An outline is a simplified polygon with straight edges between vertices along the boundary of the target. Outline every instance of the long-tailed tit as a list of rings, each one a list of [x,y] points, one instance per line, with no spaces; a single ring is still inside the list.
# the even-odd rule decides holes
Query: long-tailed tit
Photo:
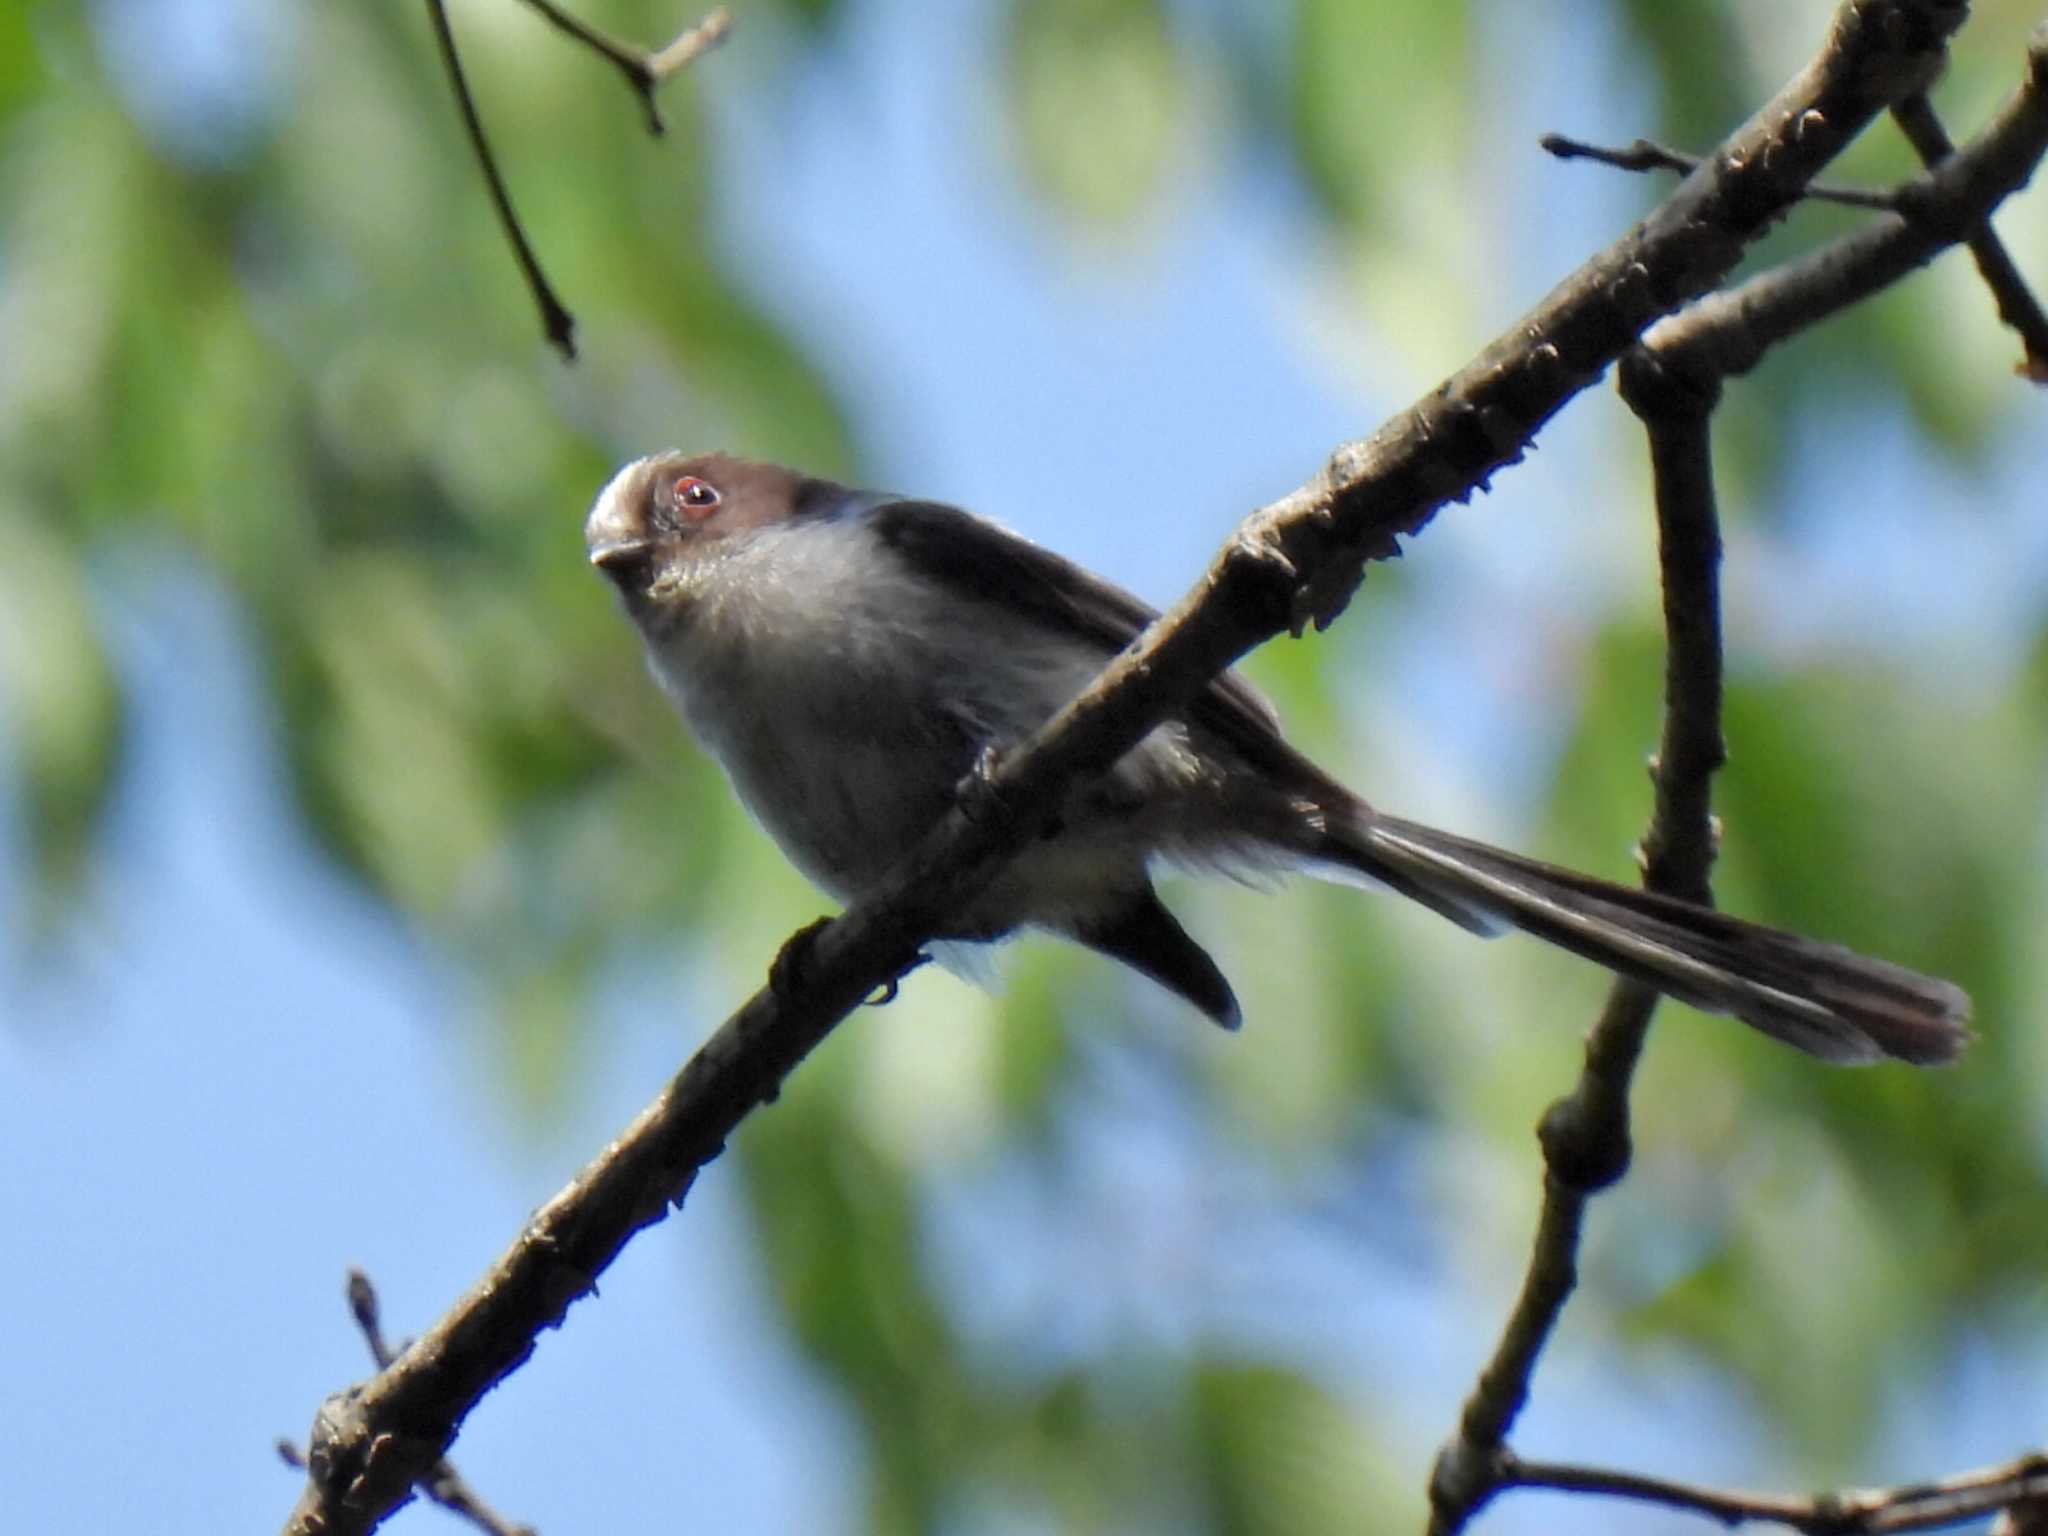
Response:
[[[602,491],[585,525],[590,558],[614,584],[645,641],[653,671],[752,812],[804,874],[841,901],[867,892],[936,821],[982,752],[1025,737],[1081,689],[1156,616],[1138,599],[1041,547],[956,507],[852,489],[775,465],[668,452],[626,465]],[[1735,1015],[1784,1042],[1833,1062],[1947,1062],[1967,1044],[1968,997],[1956,986],[1820,942],[1546,864],[1379,812],[1286,744],[1271,706],[1241,677],[1228,672],[1097,779],[1076,786],[1053,834],[1027,847],[940,937],[984,941],[1030,926],[1064,936],[1137,968],[1228,1028],[1240,1022],[1239,1005],[1218,966],[1161,902],[1150,879],[1155,863],[1234,874],[1294,870],[1386,886],[1482,936],[1515,927],[1708,1011]]]

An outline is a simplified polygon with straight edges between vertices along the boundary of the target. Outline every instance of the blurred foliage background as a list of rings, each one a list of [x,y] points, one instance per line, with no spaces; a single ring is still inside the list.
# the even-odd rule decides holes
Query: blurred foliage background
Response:
[[[197,583],[227,604],[266,716],[250,737],[202,747],[281,760],[312,859],[401,923],[487,1027],[454,1039],[514,1142],[569,1115],[625,1014],[658,1018],[678,1063],[818,905],[686,744],[579,550],[581,510],[618,460],[662,445],[717,445],[967,500],[1166,599],[1242,512],[1310,474],[1338,434],[1240,402],[1244,430],[1148,443],[1150,416],[1287,346],[1354,435],[1438,379],[1657,195],[1653,185],[1540,160],[1538,130],[1708,146],[1808,57],[1829,7],[1751,3],[1506,6],[1471,0],[979,0],[967,5],[740,0],[732,42],[666,90],[670,137],[652,142],[610,73],[510,0],[452,6],[473,83],[528,225],[582,328],[573,369],[547,353],[484,199],[419,5],[274,7],[247,0],[34,1],[0,11],[0,686],[14,863],[4,936],[10,1033],[90,1035],[92,971],[118,953],[99,892],[122,855],[110,804],[150,793],[128,748],[139,684],[110,638],[153,582]],[[1240,983],[1251,1027],[1229,1042],[1089,958],[1022,944],[995,998],[922,974],[892,1009],[854,1019],[735,1142],[747,1265],[859,1450],[842,1530],[1307,1532],[1418,1523],[1427,1463],[1519,1277],[1538,1182],[1533,1122],[1569,1078],[1602,978],[1527,945],[1489,947],[1348,892],[1178,889],[1173,896]],[[1536,1395],[1537,1450],[1755,1482],[1918,1477],[2038,1444],[2048,1400],[2048,1200],[2040,1028],[2048,909],[2048,435],[1966,263],[1953,256],[1732,389],[1719,432],[1730,529],[1726,906],[1956,977],[1975,994],[1984,1038],[1956,1071],[1835,1073],[1673,1006],[1643,1070],[1637,1170],[1593,1218],[1582,1294]],[[1253,662],[1307,746],[1388,804],[1617,875],[1644,820],[1660,660],[1640,449],[1608,398],[1583,401],[1488,502],[1452,512],[1326,636]],[[888,188],[761,175],[817,136],[901,133],[937,122],[959,136],[945,149],[993,276],[923,267]],[[1099,298],[1100,350],[1028,362],[986,339],[1007,264]],[[1980,3],[1939,98],[1960,138],[2014,79],[2037,5]],[[1084,389],[1131,403],[1052,438],[1003,430],[1015,400]],[[1509,1502],[1488,1528],[1658,1529],[1653,1518]],[[642,0],[585,0],[590,20],[652,42],[693,18]],[[491,1492],[515,1514],[585,1474],[568,1453]],[[1824,208],[1789,221],[1756,258],[1775,261],[1856,222]],[[1882,124],[1839,170],[1874,182],[1911,166]],[[1204,311],[1206,282],[1257,288],[1263,332]],[[1255,262],[1205,274],[1213,229],[1268,231]],[[1168,343],[1119,308],[1191,283]],[[2039,196],[2001,219],[2024,258],[2048,247]],[[331,1265],[378,1230],[375,1203],[335,1216]],[[618,1394],[659,1421],[661,1383],[637,1380],[614,1360]],[[895,104],[927,89],[963,115],[906,117]],[[571,1148],[531,1179],[532,1203],[572,1168]],[[208,1030],[167,992],[161,1029]],[[544,1352],[580,1350],[592,1302]],[[694,1207],[644,1242],[692,1242]],[[939,394],[981,434],[945,434]],[[479,1256],[513,1230],[479,1215]],[[263,1404],[288,1426],[314,1398]]]

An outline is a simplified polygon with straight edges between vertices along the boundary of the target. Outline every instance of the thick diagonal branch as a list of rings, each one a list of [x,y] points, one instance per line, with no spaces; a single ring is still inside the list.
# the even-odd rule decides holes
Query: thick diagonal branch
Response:
[[[508,1519],[483,1500],[450,1460],[442,1459],[419,1481],[419,1488],[426,1498],[476,1527],[487,1536],[538,1536],[531,1526]],[[349,1307],[377,1368],[384,1369],[397,1357],[382,1329],[381,1311],[374,1286],[365,1272],[353,1268],[348,1275],[347,1292]],[[308,1458],[291,1441],[282,1439],[276,1444],[280,1457],[291,1467],[306,1471]]]

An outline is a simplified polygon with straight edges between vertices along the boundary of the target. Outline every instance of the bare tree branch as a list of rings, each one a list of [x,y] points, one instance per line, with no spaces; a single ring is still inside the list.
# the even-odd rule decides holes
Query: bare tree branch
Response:
[[[1546,1489],[1623,1498],[1696,1513],[1731,1527],[1752,1523],[1775,1524],[1813,1536],[1891,1536],[1955,1526],[2004,1511],[2037,1509],[2048,1496],[2048,1459],[2033,1453],[2006,1465],[1969,1472],[1937,1481],[1876,1490],[1855,1490],[1796,1497],[1715,1490],[1654,1477],[1558,1463],[1527,1462],[1508,1456],[1503,1465],[1503,1486]]]
[[[470,139],[500,221],[540,313],[547,338],[569,362],[576,358],[574,318],[557,296],[540,265],[512,203],[466,79],[444,0],[427,0],[438,45]]]
[[[1981,274],[1994,297],[2001,320],[2021,337],[2025,357],[2015,370],[2035,383],[2048,384],[2048,320],[1998,236],[1987,222],[1968,236],[1967,243]],[[1925,92],[1907,95],[1891,109],[1894,120],[1930,170],[1951,157],[1955,148]]]
[[[371,1529],[447,1449],[467,1412],[592,1285],[634,1232],[664,1216],[739,1123],[850,1009],[913,965],[922,943],[1053,816],[1068,783],[1107,767],[1245,651],[1281,630],[1328,625],[1345,606],[1368,560],[1398,553],[1397,535],[1419,531],[1448,500],[1463,499],[1519,456],[1547,419],[1606,370],[1654,320],[1714,287],[1823,166],[1881,110],[1932,79],[1965,8],[1955,0],[1845,0],[1815,60],[1639,227],[1588,262],[1474,361],[1368,439],[1339,449],[1315,481],[1250,516],[1191,593],[1032,738],[964,784],[961,800],[876,892],[790,943],[792,982],[760,991],[713,1035],[653,1105],[543,1209],[467,1295],[375,1379],[327,1400],[313,1430],[308,1484],[285,1529],[303,1536],[342,1536]],[[1974,201],[1951,211],[1973,224],[2026,177],[2022,167],[2003,186],[1986,173],[1963,177]],[[1984,153],[1973,144],[1956,161],[1975,164]]]
[[[515,209],[466,79],[444,0],[427,0],[438,46],[459,105],[466,129],[504,232],[542,318],[544,333],[567,362],[576,360],[575,319],[551,286]],[[731,25],[728,11],[720,6],[659,51],[651,52],[621,42],[564,10],[552,0],[524,0],[558,28],[589,47],[620,69],[641,99],[652,134],[666,132],[655,95],[662,83],[721,41]]]
[[[1657,325],[1648,338],[1667,363],[1695,375],[1736,376],[1751,370],[1772,347],[1888,287],[1983,227],[1989,212],[2030,177],[2048,141],[2048,23],[2030,37],[2025,79],[1971,144],[1898,190],[1898,212],[1730,289],[1714,292]]]
[[[650,133],[659,137],[667,130],[656,99],[659,88],[668,79],[723,40],[732,22],[726,7],[717,7],[694,26],[684,29],[666,46],[653,52],[622,41],[566,11],[553,0],[523,0],[557,28],[586,46],[619,70],[642,103]]]
[[[1657,802],[1642,852],[1646,886],[1706,904],[1716,836],[1708,802],[1711,777],[1726,759],[1720,726],[1721,662],[1717,576],[1720,553],[1708,425],[1725,376],[1754,367],[1764,350],[1891,283],[1967,232],[1952,221],[1974,178],[2015,153],[2029,172],[2048,141],[2048,25],[2031,40],[2026,79],[1972,148],[1976,170],[1943,156],[1928,176],[1899,190],[1899,214],[1729,291],[1716,293],[1652,328],[1643,344],[1622,361],[1620,388],[1648,431],[1653,464],[1667,639],[1664,740],[1652,767]],[[1464,1408],[1457,1431],[1440,1453],[1431,1481],[1432,1536],[1451,1536],[1502,1488],[1528,1484],[1505,1440],[1528,1395],[1535,1364],[1576,1284],[1576,1257],[1587,1199],[1623,1175],[1630,1156],[1627,1090],[1657,998],[1638,984],[1618,979],[1589,1038],[1584,1071],[1574,1092],[1549,1108],[1539,1130],[1546,1170],[1537,1230],[1524,1283],[1499,1342]],[[1581,1478],[1639,1487],[1629,1475],[1574,1469]],[[1740,1498],[1692,1491],[1697,1501]],[[1829,1524],[1828,1531],[1881,1528]]]
[[[1699,168],[1702,159],[1640,137],[1621,147],[1600,146],[1555,132],[1544,134],[1539,140],[1540,147],[1559,160],[1584,159],[1630,172],[1669,171],[1687,175]],[[1876,211],[1890,211],[1896,205],[1892,193],[1837,186],[1815,181],[1805,189],[1804,199]]]
[[[2002,321],[2021,338],[2025,355],[2015,371],[2034,382],[2048,384],[2048,319],[2001,240],[1986,222],[1965,239],[1993,297]],[[1688,174],[1702,163],[1699,158],[1641,138],[1624,147],[1605,147],[1551,132],[1540,140],[1543,149],[1561,159],[1586,159],[1629,171],[1665,170]],[[1891,108],[1892,117],[1928,168],[1935,168],[1953,154],[1955,148],[1925,92],[1910,93]],[[1911,213],[1896,191],[1872,191],[1815,183],[1806,189],[1806,199],[1884,212]]]
[[[422,1478],[418,1489],[430,1501],[469,1521],[487,1536],[539,1536],[535,1527],[503,1518],[475,1492],[449,1460],[443,1458]],[[395,1357],[382,1332],[379,1305],[373,1284],[363,1270],[349,1270],[347,1290],[348,1305],[378,1369],[389,1367]],[[303,1472],[309,1469],[306,1455],[289,1439],[280,1439],[275,1446],[285,1464]]]

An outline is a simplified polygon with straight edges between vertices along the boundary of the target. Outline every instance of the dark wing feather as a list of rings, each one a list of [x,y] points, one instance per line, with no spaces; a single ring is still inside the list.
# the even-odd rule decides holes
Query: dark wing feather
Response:
[[[1143,601],[1059,555],[997,525],[948,504],[895,499],[881,504],[871,513],[883,541],[921,573],[1047,628],[1084,641],[1102,650],[1104,662],[1129,645],[1159,614]],[[1295,774],[1316,771],[1285,743],[1273,705],[1238,673],[1229,670],[1213,681],[1185,711],[1185,718],[1256,765]]]

